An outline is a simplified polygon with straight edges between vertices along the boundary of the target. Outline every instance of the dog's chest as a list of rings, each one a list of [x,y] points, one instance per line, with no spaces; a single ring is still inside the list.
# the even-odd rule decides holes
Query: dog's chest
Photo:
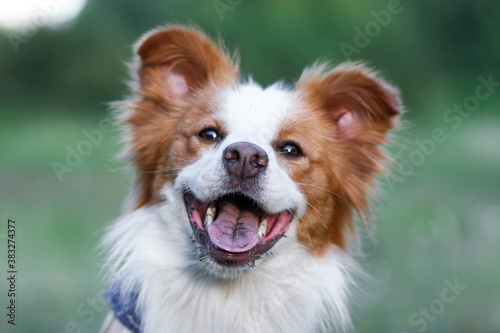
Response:
[[[272,276],[264,275],[249,277],[239,281],[219,283],[197,279],[187,276],[179,276],[168,283],[163,282],[163,287],[156,291],[149,289],[146,304],[149,307],[143,318],[147,332],[270,332],[316,332],[319,318],[324,322],[336,317],[335,310],[328,314],[326,308],[339,305],[334,303],[334,298],[341,303],[346,301],[329,294],[327,288],[322,292],[315,288],[317,283],[310,281],[314,273],[298,265],[293,269],[283,269],[275,271]]]

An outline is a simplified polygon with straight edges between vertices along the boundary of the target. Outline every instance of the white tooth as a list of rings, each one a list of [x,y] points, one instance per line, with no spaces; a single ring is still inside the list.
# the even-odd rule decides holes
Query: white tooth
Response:
[[[211,224],[213,223],[213,219],[211,215],[208,214],[205,216],[204,225],[205,223],[205,227],[207,227]]]
[[[208,206],[207,212],[206,214],[210,215],[212,218],[215,217],[215,210],[216,210],[214,206],[210,206],[209,208]]]
[[[213,223],[215,215],[215,207],[211,206],[213,207],[208,207],[205,218],[204,223],[206,227]]]
[[[258,232],[259,237],[261,237],[266,234],[267,229],[268,225],[268,219],[266,218],[264,218],[260,223],[259,227]]]

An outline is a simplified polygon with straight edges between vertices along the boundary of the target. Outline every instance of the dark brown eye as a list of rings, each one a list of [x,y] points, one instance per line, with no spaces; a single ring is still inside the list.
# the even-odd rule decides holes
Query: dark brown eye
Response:
[[[221,137],[217,130],[216,130],[212,128],[208,128],[203,130],[199,133],[199,137],[207,141],[220,141],[221,139]]]
[[[296,144],[290,143],[286,143],[278,147],[277,151],[281,154],[285,155],[288,157],[298,157],[303,156],[303,154],[301,150]]]

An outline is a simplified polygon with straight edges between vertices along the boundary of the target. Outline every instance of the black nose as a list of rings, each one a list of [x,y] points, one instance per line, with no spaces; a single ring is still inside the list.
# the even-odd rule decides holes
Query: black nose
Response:
[[[238,142],[230,145],[223,151],[223,163],[228,170],[229,174],[243,180],[257,176],[265,170],[268,164],[268,157],[265,151],[256,145],[248,142]]]

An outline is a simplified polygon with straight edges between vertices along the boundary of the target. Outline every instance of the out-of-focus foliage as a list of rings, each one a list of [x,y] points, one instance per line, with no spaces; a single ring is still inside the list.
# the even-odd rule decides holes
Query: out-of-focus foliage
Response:
[[[297,78],[304,66],[314,63],[319,58],[331,61],[335,64],[346,60],[340,45],[346,43],[355,46],[356,27],[365,32],[366,25],[375,20],[372,12],[387,11],[387,1],[356,2],[340,1],[243,1],[234,7],[223,1],[166,1],[145,3],[131,0],[117,0],[101,1],[91,0],[77,21],[65,28],[40,30],[28,43],[19,45],[19,53],[15,53],[7,37],[0,38],[0,92],[3,103],[25,103],[33,111],[32,104],[58,105],[70,112],[78,112],[81,107],[90,107],[91,112],[101,112],[100,103],[119,98],[126,72],[122,62],[131,59],[130,47],[142,33],[165,23],[195,23],[213,36],[221,35],[229,49],[237,49],[241,55],[243,73],[252,73],[259,82],[267,84],[283,78],[290,82]],[[418,103],[421,95],[434,96],[444,93],[459,96],[469,89],[466,83],[480,74],[490,73],[498,68],[500,49],[498,38],[500,31],[500,9],[497,1],[426,1],[400,1],[400,13],[391,15],[389,23],[380,30],[359,53],[351,53],[350,60],[365,60],[383,71],[402,88],[407,103]],[[216,12],[217,2],[226,4],[231,10]]]

